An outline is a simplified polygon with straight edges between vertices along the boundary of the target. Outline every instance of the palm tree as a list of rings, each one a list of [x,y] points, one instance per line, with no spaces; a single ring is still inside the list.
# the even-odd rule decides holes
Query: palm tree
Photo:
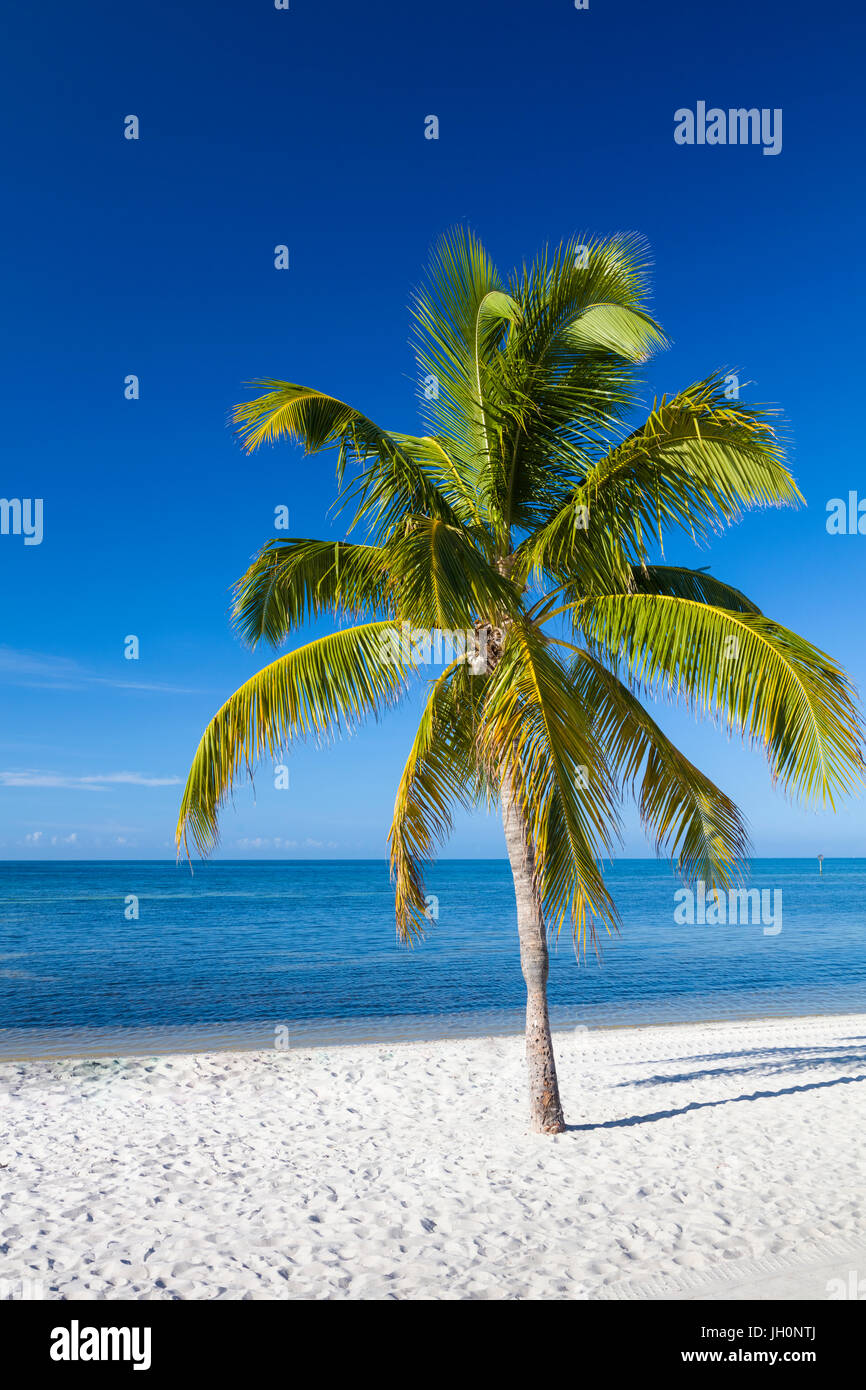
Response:
[[[474,236],[457,231],[439,242],[413,307],[424,435],[387,432],[356,409],[320,391],[273,379],[254,383],[263,393],[236,408],[235,419],[247,451],[288,438],[310,452],[337,449],[338,500],[359,540],[275,539],[266,544],[237,585],[234,618],[245,639],[279,644],[311,619],[330,614],[343,625],[286,653],[253,676],[218,711],[203,733],[182,798],[177,845],[207,853],[216,842],[219,810],[239,777],[298,737],[337,735],[396,702],[424,672],[426,632],[470,632],[426,690],[420,723],[398,789],[389,839],[399,936],[410,942],[428,923],[422,870],[449,831],[454,804],[500,803],[516,896],[521,963],[527,990],[526,1043],[532,1128],[550,1134],[564,1128],[547,1008],[548,934],[568,923],[581,950],[618,919],[599,864],[618,844],[620,800],[633,794],[658,852],[670,854],[685,879],[723,888],[737,877],[749,846],[738,807],[675,747],[643,706],[642,696],[674,696],[765,750],[775,782],[809,802],[829,802],[859,781],[863,763],[860,725],[846,676],[830,658],[762,613],[750,599],[704,571],[656,562],[666,534],[703,544],[748,508],[802,501],[767,411],[727,399],[719,375],[657,400],[643,422],[631,427],[641,364],[665,339],[647,310],[646,252],[634,236],[562,245],[503,280]]]

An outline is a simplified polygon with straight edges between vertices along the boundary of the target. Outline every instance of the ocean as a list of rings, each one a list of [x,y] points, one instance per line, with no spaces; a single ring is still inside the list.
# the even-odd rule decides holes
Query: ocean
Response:
[[[215,861],[190,867],[169,862],[37,862],[0,864],[0,1057],[80,1056],[394,1040],[513,1032],[522,1029],[524,1000],[510,869],[505,860],[443,860],[429,869],[428,886],[437,913],[423,942],[411,949],[396,944],[388,864],[378,861]],[[600,962],[591,949],[579,960],[567,931],[552,946],[549,994],[554,1027],[592,1027],[866,1011],[866,860],[825,860],[821,876],[815,860],[754,859],[746,886],[763,891],[763,908],[780,908],[774,919],[710,925],[685,921],[679,880],[665,862],[617,860],[607,877],[624,922],[618,937],[604,937]]]

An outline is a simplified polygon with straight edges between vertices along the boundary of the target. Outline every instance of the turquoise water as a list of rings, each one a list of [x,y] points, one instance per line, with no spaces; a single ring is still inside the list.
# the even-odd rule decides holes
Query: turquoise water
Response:
[[[387,865],[377,861],[212,862],[190,869],[163,862],[0,863],[0,1058],[273,1046],[276,1038],[291,1045],[516,1031],[522,1026],[523,984],[520,974],[512,884],[506,861],[449,861],[431,867],[427,887],[438,899],[439,916],[423,943],[411,950],[396,945]],[[782,931],[766,934],[761,925],[680,925],[674,920],[676,880],[667,864],[626,859],[613,865],[608,879],[624,920],[621,936],[605,940],[601,965],[592,953],[579,962],[566,935],[554,947],[549,994],[555,1026],[594,1026],[866,1011],[866,860],[826,860],[820,877],[814,860],[754,860],[749,885],[782,894]],[[127,919],[130,895],[137,897],[139,917]]]

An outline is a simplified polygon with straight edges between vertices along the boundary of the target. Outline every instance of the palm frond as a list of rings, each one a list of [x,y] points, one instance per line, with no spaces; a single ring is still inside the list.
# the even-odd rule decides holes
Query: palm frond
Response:
[[[426,276],[414,297],[415,349],[420,373],[436,382],[436,392],[423,398],[420,405],[430,425],[430,433],[439,438],[458,462],[467,487],[476,494],[478,476],[493,447],[490,422],[487,417],[487,360],[496,345],[506,324],[514,320],[518,309],[505,293],[502,280],[485,250],[471,233],[457,228],[440,238],[433,250]]]
[[[466,529],[448,525],[437,519],[407,516],[401,532],[393,536],[386,548],[389,570],[393,577],[399,617],[417,624],[446,629],[470,629],[476,618],[495,623],[498,616],[519,612],[519,596],[513,584],[499,573],[473,544]]]
[[[183,794],[176,836],[179,850],[188,851],[189,836],[200,853],[207,854],[218,841],[218,812],[242,772],[250,775],[257,760],[281,752],[292,739],[313,735],[332,737],[352,729],[366,717],[393,705],[404,691],[413,665],[405,656],[392,623],[372,622],[319,638],[277,659],[247,681],[218,711],[205,730],[192,763]]]
[[[642,358],[650,347],[665,345],[664,334],[647,313],[649,254],[646,241],[635,233],[622,233],[604,239],[577,235],[553,248],[545,247],[532,263],[513,276],[508,289],[520,309],[520,350],[530,361],[569,362],[577,353],[598,352],[626,359]]]
[[[804,500],[784,462],[784,450],[773,428],[771,411],[725,399],[723,378],[716,376],[697,383],[673,397],[657,402],[645,423],[595,465],[571,500],[588,508],[591,526],[615,525],[635,560],[645,561],[649,541],[662,542],[669,527],[683,529],[698,544],[740,518],[744,510],[756,507],[796,505]]]
[[[453,662],[432,685],[397,792],[389,836],[392,879],[395,885],[397,933],[403,941],[422,935],[427,923],[427,904],[423,876],[425,864],[434,857],[437,846],[446,840],[452,829],[452,807],[456,804],[471,810],[485,786],[476,758],[475,741],[478,708],[483,679],[471,676],[464,662]]]
[[[645,309],[644,247],[638,238],[622,236],[585,245],[574,240],[543,251],[532,266],[510,282],[511,297],[520,309],[488,375],[489,413],[497,423],[501,441],[481,479],[488,512],[501,518],[501,529],[532,528],[550,516],[550,506],[563,505],[635,398],[635,364],[665,340]]]
[[[365,460],[360,470],[340,493],[340,511],[354,510],[348,530],[353,531],[363,521],[377,543],[384,543],[400,530],[407,514],[421,515],[441,520],[453,526],[465,526],[481,539],[485,533],[477,513],[476,499],[465,485],[453,460],[437,439],[401,435],[393,437],[400,448]]]
[[[273,539],[264,546],[235,587],[233,617],[244,639],[253,646],[263,638],[277,646],[292,630],[325,613],[356,617],[365,616],[396,617],[385,549],[376,546],[291,538]]]
[[[520,621],[509,628],[501,661],[487,682],[480,714],[478,752],[490,778],[507,779],[522,815],[535,853],[536,888],[546,919],[557,932],[568,917],[578,946],[596,938],[596,922],[615,926],[620,920],[598,864],[599,856],[611,852],[618,839],[615,786],[604,748],[595,740],[586,709],[577,699],[551,647],[532,625]]]
[[[572,599],[588,592],[626,592],[641,582],[639,570],[649,568],[650,547],[663,544],[672,527],[685,532],[699,545],[755,507],[796,505],[803,499],[784,462],[784,451],[771,422],[771,411],[725,400],[722,379],[713,376],[656,405],[644,424],[588,468],[584,477],[520,545],[522,570],[562,585]],[[635,569],[635,583],[627,581],[627,567]]]
[[[593,304],[585,309],[561,334],[562,347],[585,353],[599,352],[636,362],[644,362],[655,349],[666,345],[666,340],[660,328],[646,312],[617,303]]]
[[[613,668],[620,662],[632,682],[651,692],[664,691],[684,700],[699,713],[717,715],[729,730],[741,732],[754,744],[764,747],[774,779],[792,794],[807,801],[834,804],[837,794],[849,792],[863,780],[863,732],[848,680],[832,659],[796,634],[760,615],[716,608],[707,604],[658,593],[593,597],[574,604],[575,624]]]
[[[689,599],[732,611],[760,614],[760,610],[746,595],[703,570],[694,570],[683,567],[652,565],[635,567],[632,571],[632,586],[634,591],[640,593],[660,594]]]
[[[267,378],[256,381],[251,385],[267,388],[263,394],[235,406],[233,416],[239,438],[247,452],[252,452],[264,444],[274,444],[283,439],[300,444],[311,454],[329,447],[338,447],[342,464],[350,450],[360,456],[388,454],[398,447],[393,436],[349,404],[316,389],[290,382]]]
[[[748,854],[748,833],[735,803],[684,756],[666,736],[633,693],[618,678],[587,652],[579,652],[573,660],[572,676],[578,696],[596,717],[595,733],[623,787],[636,794],[642,825],[652,835],[657,853],[668,852],[687,881],[701,879],[712,887],[725,887],[742,873],[742,866]]]

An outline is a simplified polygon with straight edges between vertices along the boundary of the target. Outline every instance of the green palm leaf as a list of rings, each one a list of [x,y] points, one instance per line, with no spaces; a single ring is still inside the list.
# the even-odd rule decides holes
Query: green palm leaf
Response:
[[[483,617],[492,623],[499,614],[519,611],[519,597],[513,585],[493,568],[485,557],[472,543],[464,528],[449,525],[437,519],[406,517],[402,533],[394,535],[387,547],[389,570],[393,576],[399,616],[417,624],[446,629],[470,629],[476,618]]]
[[[392,641],[393,623],[373,622],[325,636],[281,657],[253,676],[222,706],[206,728],[193,761],[182,798],[177,833],[178,845],[187,851],[189,836],[199,851],[206,854],[217,842],[219,810],[240,775],[251,772],[256,761],[282,751],[292,739],[313,734],[326,738],[352,729],[369,714],[376,714],[395,703],[405,689],[412,666],[403,653],[399,641]]]
[[[353,616],[396,616],[385,550],[377,546],[288,538],[269,541],[236,585],[233,615],[242,636],[253,646],[262,638],[276,645],[305,622],[326,613]]]
[[[599,855],[611,853],[619,836],[614,783],[605,750],[595,739],[585,706],[580,704],[551,647],[530,624],[516,623],[509,631],[501,662],[488,682],[482,705],[478,738],[479,752],[490,779],[508,780],[527,824],[535,855],[537,893],[548,920],[557,932],[568,917],[577,943],[595,939],[596,921],[617,925],[618,915],[599,868]]]
[[[611,663],[621,662],[631,679],[647,690],[664,691],[686,700],[697,712],[718,714],[729,729],[743,732],[752,742],[765,748],[774,779],[790,792],[810,801],[825,801],[834,807],[837,794],[850,792],[863,776],[862,732],[849,683],[839,667],[826,654],[782,626],[754,613],[724,610],[693,601],[656,593],[588,598],[574,605],[575,623]]]
[[[522,546],[524,564],[557,580],[572,579],[575,592],[594,584],[594,557],[598,548],[615,544],[621,563],[647,564],[650,544],[663,543],[670,528],[685,531],[695,543],[704,543],[753,507],[795,505],[803,499],[784,463],[782,448],[764,411],[725,400],[722,379],[713,376],[656,405],[645,423],[588,468],[585,478]]]
[[[470,675],[464,662],[453,662],[432,685],[397,792],[389,838],[392,877],[394,884],[398,935],[405,940],[423,934],[428,921],[423,874],[426,862],[435,857],[437,847],[446,840],[452,829],[452,807],[457,803],[470,810],[484,790],[484,781],[479,772],[475,749],[478,705],[483,681]]]
[[[635,592],[661,594],[688,599],[733,611],[759,614],[760,610],[746,595],[702,570],[693,570],[682,567],[651,565],[632,568],[632,587]]]
[[[596,714],[595,738],[604,747],[622,785],[636,794],[642,823],[653,838],[657,853],[669,852],[686,880],[702,879],[712,887],[725,887],[740,874],[748,852],[748,834],[736,805],[673,745],[635,696],[616,677],[587,652],[579,652],[573,661],[572,674],[579,699]]]

